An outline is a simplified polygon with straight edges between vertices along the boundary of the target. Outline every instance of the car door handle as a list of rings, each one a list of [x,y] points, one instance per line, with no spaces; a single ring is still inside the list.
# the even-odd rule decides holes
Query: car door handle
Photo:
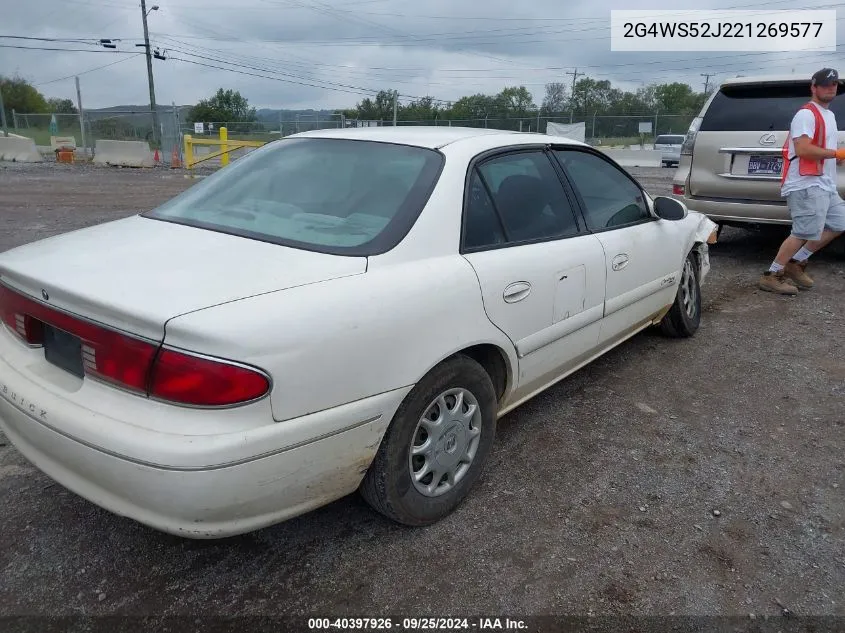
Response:
[[[619,254],[613,258],[612,263],[612,268],[615,272],[621,270],[626,267],[629,262],[629,258],[627,254]]]
[[[508,285],[503,292],[504,301],[508,303],[514,303],[524,299],[531,293],[531,284],[527,282],[515,282]]]

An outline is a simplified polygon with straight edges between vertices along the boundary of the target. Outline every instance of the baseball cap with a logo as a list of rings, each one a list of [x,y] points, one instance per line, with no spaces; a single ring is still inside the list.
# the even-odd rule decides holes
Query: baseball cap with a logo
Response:
[[[839,81],[839,76],[836,70],[829,68],[823,68],[812,75],[812,85],[825,86],[836,85]]]

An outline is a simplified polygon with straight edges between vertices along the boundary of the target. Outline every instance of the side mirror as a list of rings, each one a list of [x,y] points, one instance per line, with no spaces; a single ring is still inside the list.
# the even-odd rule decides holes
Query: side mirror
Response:
[[[681,202],[673,198],[663,196],[659,196],[654,199],[654,210],[657,216],[666,220],[675,221],[685,219],[688,213],[686,206]]]

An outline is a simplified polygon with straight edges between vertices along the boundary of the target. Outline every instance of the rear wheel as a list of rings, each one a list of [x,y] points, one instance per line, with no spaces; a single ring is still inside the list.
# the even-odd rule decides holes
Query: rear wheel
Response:
[[[671,309],[663,318],[660,324],[662,332],[668,336],[676,338],[692,337],[700,326],[701,312],[701,298],[699,274],[697,259],[694,253],[690,252],[685,260],[676,297]]]
[[[376,510],[394,521],[408,525],[419,526],[431,524],[450,514],[464,499],[480,475],[492,447],[496,428],[497,406],[496,393],[490,377],[480,364],[466,356],[458,355],[441,363],[420,381],[401,404],[383,439],[378,452],[360,487],[363,498]]]

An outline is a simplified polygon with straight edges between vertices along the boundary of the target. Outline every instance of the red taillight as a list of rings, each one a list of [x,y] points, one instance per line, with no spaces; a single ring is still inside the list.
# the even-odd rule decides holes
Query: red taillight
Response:
[[[673,187],[673,194],[676,195],[684,195],[685,191],[685,186],[683,185],[674,184]]]
[[[32,345],[40,345],[43,341],[43,331],[41,322],[31,316],[30,306],[32,302],[0,285],[0,319],[25,342]]]
[[[270,387],[268,379],[262,374],[242,366],[177,352],[163,348],[155,362],[150,389],[150,396],[164,400],[197,406],[226,406],[255,400],[266,394]]]
[[[148,372],[158,347],[158,343],[144,341],[117,332],[53,309],[10,290],[0,285],[0,311],[4,320],[26,343],[38,345],[43,343],[43,322],[79,338],[82,344],[82,361],[85,373],[132,390],[146,393]]]
[[[82,327],[67,331],[80,337],[82,341],[83,366],[86,373],[93,376],[135,391],[146,392],[148,372],[159,345],[132,338],[115,332],[82,322]]]
[[[160,343],[138,339],[82,319],[60,312],[0,285],[0,318],[23,340],[32,345],[43,344],[43,324],[47,323],[79,338],[82,343],[82,365],[87,374],[141,394],[180,404],[200,406],[229,406],[254,400],[265,395],[270,387],[269,380],[259,372],[231,363],[160,348]]]

